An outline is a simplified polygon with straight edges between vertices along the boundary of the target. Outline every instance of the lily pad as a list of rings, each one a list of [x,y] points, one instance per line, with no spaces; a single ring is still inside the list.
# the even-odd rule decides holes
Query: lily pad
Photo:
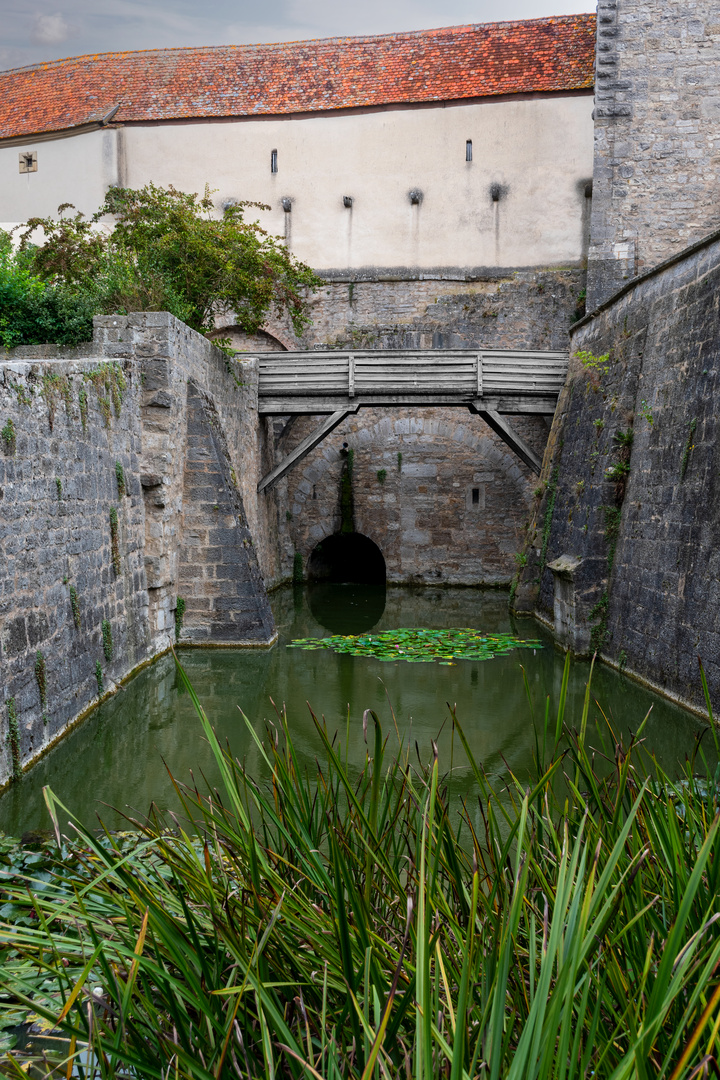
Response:
[[[409,662],[430,662],[438,659],[443,666],[451,666],[458,660],[487,660],[505,654],[517,648],[542,648],[540,641],[520,639],[510,634],[487,634],[472,628],[451,628],[443,630],[433,630],[425,628],[400,628],[396,630],[372,634],[351,635],[339,635],[322,638],[307,638],[294,640],[287,646],[309,650],[327,649],[337,653],[361,656],[369,656],[384,662],[392,662],[402,660]]]

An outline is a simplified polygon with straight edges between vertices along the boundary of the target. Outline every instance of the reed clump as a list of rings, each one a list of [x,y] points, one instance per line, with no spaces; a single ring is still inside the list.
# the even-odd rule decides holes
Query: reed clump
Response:
[[[62,1031],[65,1040],[62,1061],[36,1054],[31,1075],[100,1077],[275,1078],[462,1080],[687,1077],[717,1073],[720,1056],[719,775],[696,777],[703,758],[697,748],[678,780],[667,776],[642,749],[642,726],[627,746],[610,730],[594,751],[586,734],[590,689],[575,730],[565,715],[566,678],[557,711],[538,734],[536,776],[510,779],[504,789],[494,791],[453,718],[476,788],[475,803],[452,804],[437,753],[423,765],[401,744],[391,751],[374,712],[364,714],[367,762],[354,776],[324,722],[315,720],[323,753],[311,775],[303,769],[285,715],[256,747],[271,773],[271,784],[258,783],[218,740],[193,694],[205,737],[211,742],[222,782],[208,793],[176,783],[180,812],[133,823],[136,836],[97,835],[77,825],[72,841],[59,833],[60,802],[47,791],[57,842],[52,871],[34,877],[32,865],[2,880],[0,1009],[31,1009]],[[20,1076],[28,1058],[10,1051],[3,1060],[6,1074]]]

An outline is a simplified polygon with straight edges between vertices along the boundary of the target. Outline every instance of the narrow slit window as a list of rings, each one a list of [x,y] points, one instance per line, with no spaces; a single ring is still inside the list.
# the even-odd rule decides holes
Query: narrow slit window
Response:
[[[472,140],[466,140],[466,156],[465,160],[470,163],[473,159],[472,154]]]
[[[278,173],[278,153],[276,148],[271,151],[271,173]]]
[[[472,490],[472,505],[479,505],[480,499],[480,493],[479,488],[475,487]]]

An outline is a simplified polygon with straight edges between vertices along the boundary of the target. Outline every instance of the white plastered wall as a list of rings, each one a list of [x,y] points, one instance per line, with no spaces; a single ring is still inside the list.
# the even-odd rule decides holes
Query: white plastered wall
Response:
[[[50,214],[65,200],[88,213],[96,209],[111,182],[138,188],[149,182],[200,192],[209,183],[218,207],[235,198],[269,203],[272,209],[258,216],[270,232],[285,236],[293,252],[316,269],[522,267],[579,263],[583,257],[584,183],[592,177],[593,131],[590,95],[544,97],[469,104],[278,119],[148,125],[93,132],[66,139],[0,149],[1,218],[20,222],[29,216]],[[38,172],[20,175],[17,156],[22,149],[38,151]],[[271,150],[277,150],[278,172],[270,173]],[[472,140],[473,162],[465,162],[467,140]],[[411,204],[410,191],[420,191],[420,203]],[[493,202],[491,185],[500,187],[500,199]],[[283,211],[282,199],[291,199],[291,213]],[[343,196],[352,198],[351,209],[343,206]]]

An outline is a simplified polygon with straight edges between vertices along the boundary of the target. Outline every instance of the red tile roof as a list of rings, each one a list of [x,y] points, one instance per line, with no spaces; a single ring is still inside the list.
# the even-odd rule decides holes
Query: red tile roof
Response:
[[[595,18],[592,14],[474,25],[368,37],[322,39],[289,43],[154,50],[87,55],[0,72],[0,139],[66,129],[99,120],[119,104],[113,123],[297,113],[391,104],[457,100],[510,94],[590,89],[593,84]]]

